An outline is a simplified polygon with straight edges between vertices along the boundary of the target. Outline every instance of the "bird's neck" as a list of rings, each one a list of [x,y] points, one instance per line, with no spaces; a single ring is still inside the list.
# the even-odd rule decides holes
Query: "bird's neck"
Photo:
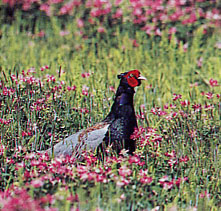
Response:
[[[135,116],[134,108],[133,104],[134,92],[135,94],[134,88],[129,87],[119,86],[117,91],[116,94],[114,102],[111,108],[111,110],[107,117],[106,116],[105,121],[111,121],[117,119],[115,118],[120,118],[125,116],[125,118],[129,118],[131,116]]]

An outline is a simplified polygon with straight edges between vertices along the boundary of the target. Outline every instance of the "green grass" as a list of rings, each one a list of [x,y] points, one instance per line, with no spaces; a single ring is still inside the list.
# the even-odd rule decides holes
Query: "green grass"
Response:
[[[19,25],[6,26],[2,27],[2,36],[0,40],[1,94],[1,108],[0,119],[10,120],[9,124],[1,123],[1,165],[0,187],[2,191],[8,190],[14,194],[11,198],[22,197],[21,193],[16,194],[15,187],[22,188],[22,193],[27,192],[35,202],[48,194],[54,197],[54,202],[39,202],[42,206],[56,207],[62,210],[68,210],[72,207],[84,210],[93,210],[100,208],[107,210],[135,210],[150,209],[159,206],[161,210],[173,207],[181,209],[192,209],[196,206],[200,210],[218,210],[220,205],[220,100],[216,95],[220,94],[220,86],[212,87],[208,81],[212,78],[220,82],[221,50],[214,47],[219,40],[219,32],[204,41],[200,31],[196,31],[191,45],[185,53],[183,47],[184,43],[177,44],[174,38],[169,41],[166,32],[160,41],[156,41],[154,37],[147,37],[141,32],[136,33],[135,38],[140,46],[134,47],[129,33],[125,32],[111,36],[107,34],[99,35],[89,39],[84,39],[76,35],[74,26],[68,22],[66,27],[71,33],[63,37],[59,36],[60,28],[54,19],[51,27],[46,28],[44,37],[31,36],[24,32],[19,31]],[[43,160],[37,156],[36,160],[46,165],[43,169],[38,164],[34,165],[31,161],[36,159],[24,157],[34,149],[46,149],[52,144],[77,131],[103,119],[108,112],[113,100],[114,93],[110,91],[109,86],[117,87],[119,82],[116,75],[131,69],[139,69],[148,80],[137,89],[135,100],[135,108],[138,114],[143,113],[145,117],[137,120],[142,129],[147,127],[156,129],[151,136],[145,139],[151,143],[145,146],[141,140],[149,131],[140,134],[138,141],[138,148],[136,154],[144,165],[131,164],[128,156],[116,156],[120,161],[111,160],[101,164],[98,160],[88,166],[84,163],[79,163],[75,165],[64,160],[60,161]],[[10,75],[22,75],[22,69],[26,72],[31,67],[35,67],[36,73],[30,74],[41,81],[41,87],[39,83],[31,85],[18,79],[18,85],[11,79]],[[99,182],[94,179],[82,179],[78,169],[86,166],[88,169],[86,175],[93,174],[102,174],[98,172],[103,170],[107,182]],[[164,115],[160,116],[152,114],[151,109],[155,107],[162,107],[167,104],[176,104],[176,108],[163,109],[169,114],[179,114],[170,120],[166,119]],[[188,181],[182,181],[179,187],[175,185],[172,189],[163,188],[159,181],[165,175],[169,176],[168,181],[188,177]],[[122,180],[119,170],[124,165],[133,172],[129,175],[122,178],[130,181],[128,185],[118,186],[118,182]],[[149,184],[142,184],[139,179],[139,171],[147,168],[148,174],[154,180]],[[30,110],[34,103],[40,99],[45,99],[44,103],[38,104],[46,106],[39,110]],[[44,185],[37,187],[31,184],[43,176],[47,175],[50,179],[43,180]],[[15,89],[15,94],[10,96],[3,95],[4,87]],[[182,100],[172,101],[173,93],[182,94]],[[82,88],[85,84],[89,89],[89,96],[82,95]],[[47,78],[46,74],[55,75],[55,82],[46,82]],[[191,105],[202,104],[202,110],[195,112]],[[82,113],[73,108],[87,108],[90,113]],[[190,106],[181,106],[180,101],[186,100],[190,101]],[[83,72],[94,73],[88,78],[80,77]],[[208,99],[203,93],[213,92],[213,99]],[[78,194],[78,199],[65,200],[70,195]],[[67,91],[67,86],[76,86],[76,91]],[[59,86],[61,81],[65,82],[59,92],[54,89]],[[70,172],[63,173],[58,170],[71,168],[72,176]],[[203,58],[201,68],[196,64],[201,57]],[[31,135],[22,135],[23,131],[27,132],[30,126]],[[186,163],[179,160],[185,156],[189,157]],[[48,65],[50,69],[39,71],[44,65]],[[22,174],[26,172],[32,173],[32,178]],[[214,108],[207,110],[204,106],[213,105]],[[27,167],[17,167],[23,161]],[[161,141],[153,139],[158,135],[161,137]],[[203,197],[206,190],[210,194]],[[170,166],[169,162],[178,162]],[[169,155],[174,151],[176,156]],[[199,84],[191,88],[194,83]],[[90,155],[87,162],[90,164]],[[15,160],[11,164],[10,159]],[[53,178],[59,178],[56,182]]]

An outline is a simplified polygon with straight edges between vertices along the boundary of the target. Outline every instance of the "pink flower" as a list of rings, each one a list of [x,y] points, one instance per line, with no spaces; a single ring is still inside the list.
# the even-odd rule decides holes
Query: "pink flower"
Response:
[[[86,73],[82,73],[81,76],[83,78],[87,78],[91,76],[91,74],[92,74],[94,73],[84,72]]]
[[[175,34],[177,30],[176,27],[171,27],[169,30],[169,34]]]
[[[176,155],[175,150],[171,150],[173,151],[170,153],[166,152],[165,155],[166,156],[172,158],[176,158]]]
[[[112,15],[112,18],[117,19],[121,18],[123,14],[123,12],[121,8],[118,8],[116,11],[116,13]]]
[[[168,190],[172,189],[174,185],[173,181],[168,181],[167,178],[168,180],[168,175],[166,180],[163,179],[165,178],[161,178],[159,181],[159,182],[163,187],[163,189]]]
[[[82,95],[88,96],[89,94],[89,86],[88,88],[85,84],[82,88]]]
[[[135,39],[133,40],[132,41],[133,47],[139,47],[139,45]]]
[[[213,93],[209,92],[204,95],[208,98],[206,99],[212,99],[213,97]]]
[[[182,21],[182,24],[185,24],[183,25],[187,24],[191,24],[197,21],[197,18],[195,13],[193,12],[192,12],[189,17],[189,18],[186,19]]]
[[[162,33],[158,27],[155,31],[155,35],[160,36],[162,36]]]
[[[133,14],[135,16],[140,16],[142,13],[142,9],[137,7],[135,9],[134,7]]]
[[[60,36],[63,36],[61,37],[71,34],[69,33],[71,32],[67,31],[62,30],[61,32],[60,30],[60,34],[59,32]]]
[[[179,160],[179,162],[182,162],[187,163],[189,161],[189,157],[186,155],[187,156],[182,156]]]
[[[170,20],[176,22],[174,21],[178,21],[183,14],[182,10],[178,7],[177,7],[176,11],[171,15],[169,17]]]
[[[130,180],[126,179],[124,178],[126,177],[118,177],[120,178],[116,178],[116,184],[118,187],[122,187],[126,185],[130,184]]]
[[[73,87],[67,86],[67,90],[70,91],[75,91],[76,90],[76,86],[75,85],[71,86]]]
[[[211,78],[209,81],[210,86],[213,87],[218,86],[218,84],[217,80],[215,80]]]
[[[115,0],[115,6],[117,6],[121,4],[122,2],[122,0]]]
[[[77,25],[79,28],[83,28],[84,26],[84,21],[81,19],[77,19]]]
[[[39,69],[42,71],[47,70],[45,69],[49,69],[49,66],[47,65],[43,66]]]
[[[104,27],[100,26],[101,27],[98,27],[97,31],[100,33],[105,33],[106,31]]]
[[[128,168],[128,167],[124,165],[124,166],[121,167],[118,171],[120,176],[126,177],[131,175],[132,174],[132,170]]]
[[[148,169],[145,170],[141,169],[139,173],[139,181],[143,184],[149,184],[153,181],[152,177],[148,176]]]
[[[22,131],[22,137],[28,136],[28,133],[24,131]]]
[[[209,198],[210,196],[210,195],[206,189],[204,192],[200,193],[200,198],[205,198],[205,197]]]
[[[204,107],[205,111],[213,110],[214,109],[214,105],[208,104],[210,105],[205,105]]]
[[[187,52],[188,48],[188,43],[185,43],[183,46],[184,53],[185,52]]]
[[[175,100],[180,99],[182,98],[182,95],[178,94],[175,94],[174,92],[173,97],[173,101],[177,101]]]
[[[116,90],[112,85],[111,87],[110,85],[109,90],[115,93],[116,91]]]
[[[60,10],[59,13],[60,15],[64,15],[69,14],[70,15],[74,7],[74,1],[71,1],[69,2],[64,5],[63,6]]]
[[[202,108],[201,104],[195,104],[191,107],[195,110],[193,111],[199,112]]]
[[[31,186],[35,187],[33,188],[38,188],[43,186],[44,184],[40,179],[36,179],[31,181]]]
[[[41,4],[40,6],[40,10],[45,12],[47,16],[51,16],[52,14],[50,5],[49,5],[45,3],[46,4]]]
[[[185,107],[189,106],[190,104],[191,103],[187,100],[183,100],[185,101],[180,101],[180,104]]]

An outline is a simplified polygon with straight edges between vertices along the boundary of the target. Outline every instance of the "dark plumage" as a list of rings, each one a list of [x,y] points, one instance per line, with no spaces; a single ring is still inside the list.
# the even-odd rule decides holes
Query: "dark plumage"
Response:
[[[124,148],[129,151],[130,155],[133,151],[134,152],[136,144],[134,140],[130,139],[130,137],[137,125],[136,117],[134,108],[133,103],[134,92],[134,87],[141,85],[141,80],[145,80],[145,78],[141,76],[139,70],[134,70],[121,74],[117,76],[120,80],[120,83],[116,93],[115,99],[110,111],[106,118],[101,122],[93,126],[86,129],[80,131],[70,136],[63,141],[60,142],[53,147],[53,149],[48,149],[47,151],[50,155],[53,150],[54,156],[65,155],[73,155],[80,158],[81,151],[85,149],[91,149],[93,150],[98,149],[99,152],[103,151],[107,146],[112,145],[112,149],[118,153]]]

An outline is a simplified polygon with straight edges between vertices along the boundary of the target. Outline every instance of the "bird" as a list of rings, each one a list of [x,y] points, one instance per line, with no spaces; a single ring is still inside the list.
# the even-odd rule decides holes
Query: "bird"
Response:
[[[135,87],[140,86],[142,81],[147,79],[141,75],[140,71],[135,69],[122,73],[117,76],[120,82],[115,95],[114,100],[109,113],[103,120],[90,127],[83,129],[76,133],[71,135],[53,146],[53,147],[46,150],[47,154],[52,155],[55,157],[68,155],[80,160],[82,156],[82,152],[86,150],[90,150],[94,151],[97,150],[97,152],[104,153],[105,149],[110,146],[118,155],[121,151],[123,149],[127,150],[129,154],[133,154],[136,148],[136,141],[130,138],[136,128],[138,127],[136,117],[134,106],[134,101]]]

